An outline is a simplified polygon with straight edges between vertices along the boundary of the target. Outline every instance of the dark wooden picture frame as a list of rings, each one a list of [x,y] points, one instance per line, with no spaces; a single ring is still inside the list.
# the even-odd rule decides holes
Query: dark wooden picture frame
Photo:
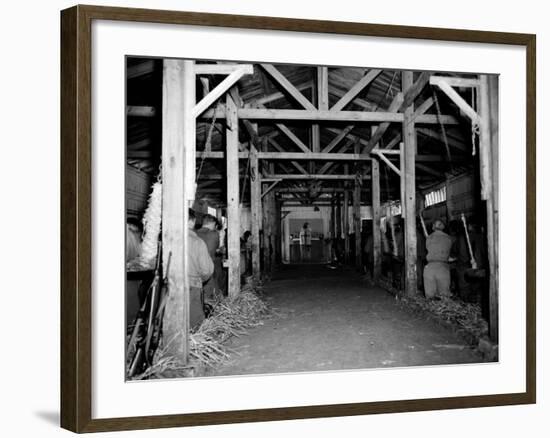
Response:
[[[525,34],[322,21],[264,17],[87,6],[76,6],[61,12],[61,426],[74,432],[90,432],[263,421],[358,415],[536,403],[536,227],[536,124],[536,80],[535,75],[536,35]],[[526,391],[521,393],[344,404],[136,417],[92,419],[92,271],[91,266],[92,230],[92,167],[91,144],[92,127],[91,60],[92,24],[93,20],[106,20],[287,31],[460,42],[470,42],[524,46],[526,50],[526,122],[527,201],[526,216]]]

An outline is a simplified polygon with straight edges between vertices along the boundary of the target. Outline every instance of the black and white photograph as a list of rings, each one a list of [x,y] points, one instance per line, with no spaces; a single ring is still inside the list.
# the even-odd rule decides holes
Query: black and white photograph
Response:
[[[184,59],[126,56],[126,128],[125,196],[126,220],[125,360],[126,381],[290,373],[312,373],[399,367],[454,366],[499,361],[499,76],[476,72],[432,71],[199,59]]]

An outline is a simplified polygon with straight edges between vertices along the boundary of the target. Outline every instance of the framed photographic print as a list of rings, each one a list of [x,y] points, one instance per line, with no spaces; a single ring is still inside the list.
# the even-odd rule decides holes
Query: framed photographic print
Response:
[[[61,12],[62,203],[61,372],[61,427],[77,432],[137,429],[535,403],[535,35],[90,6],[76,6]]]

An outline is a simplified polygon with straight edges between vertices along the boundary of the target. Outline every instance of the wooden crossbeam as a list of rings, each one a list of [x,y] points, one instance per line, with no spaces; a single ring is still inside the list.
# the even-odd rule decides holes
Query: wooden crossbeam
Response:
[[[367,144],[363,149],[363,153],[369,153],[380,140],[391,124],[386,121],[380,125]],[[403,101],[403,93],[398,93],[392,101],[388,110],[389,112],[394,114],[398,114],[396,111],[400,108]]]
[[[277,92],[270,94],[256,100],[250,103],[251,108],[257,105],[264,105],[281,99],[285,97],[285,94],[281,92]],[[305,90],[312,89],[314,85],[313,81],[309,81],[302,84],[297,85],[295,88],[301,92]]]
[[[406,108],[412,106],[415,99],[429,81],[431,75],[427,72],[422,72],[416,82],[406,90],[396,96],[390,106],[389,111],[395,111],[397,112],[402,111]],[[389,123],[382,123],[378,129],[373,135],[367,146],[363,150],[364,153],[369,153],[380,140],[389,127]],[[427,119],[427,115],[418,115],[416,122],[419,123],[423,123],[421,119]]]
[[[386,150],[390,150],[392,149],[397,145],[398,145],[401,140],[402,136],[401,133],[399,133],[387,144],[382,148]]]
[[[271,64],[262,63],[261,65],[264,69],[272,78],[276,80],[278,84],[290,94],[297,102],[301,104],[304,108],[312,110],[316,110],[315,106],[311,102],[292,84],[284,76],[276,67]]]
[[[432,76],[430,79],[430,84],[438,86],[466,115],[470,118],[473,123],[479,123],[479,117],[477,113],[452,87],[448,82],[446,77],[442,77]]]
[[[356,140],[354,139],[348,139],[348,140],[340,150],[339,153],[343,153],[354,145]],[[319,169],[319,173],[322,174],[327,173],[332,166],[333,166],[334,162],[330,162],[326,163]]]
[[[375,122],[380,123],[385,122],[400,123],[404,119],[402,114],[393,112],[367,111],[342,111],[338,112],[315,110],[270,109],[250,108],[239,108],[238,113],[239,119],[262,120],[275,120],[279,121],[288,120],[302,120],[336,122]],[[448,115],[442,115],[438,119],[438,116],[433,114],[425,114],[419,116],[414,122],[424,124],[437,124],[441,123],[446,124],[455,125],[459,123],[456,117]],[[201,117],[208,119],[212,119],[215,113],[216,118],[221,119],[225,118],[225,108],[221,107],[214,110],[209,110],[204,112]]]
[[[263,152],[259,153],[259,159],[276,160],[294,160],[333,161],[370,161],[372,158],[368,155],[364,154],[342,153],[321,153],[323,152],[316,153],[312,152],[306,153],[282,152]]]
[[[337,175],[315,174],[300,175],[292,174],[267,174],[262,178],[262,182],[269,181],[273,181],[278,179],[285,180],[323,180],[321,179],[330,180],[354,180],[356,177],[356,175]],[[370,179],[370,176],[363,176],[362,179]]]
[[[421,115],[425,114],[428,109],[434,104],[434,101],[432,97],[428,97],[422,104],[420,104],[414,112],[412,118],[415,120]]]
[[[275,179],[270,185],[265,188],[261,194],[261,198],[262,198],[274,188],[278,183],[282,181],[281,179]]]
[[[404,95],[402,104],[398,111],[403,111],[407,108],[413,105],[414,101],[428,83],[430,80],[431,72],[422,72],[415,82],[407,90],[403,90]]]
[[[480,85],[480,81],[478,79],[472,78],[449,77],[433,76],[434,77],[438,78],[442,78],[446,83],[452,87],[477,87]]]
[[[278,123],[277,125],[276,123],[277,128],[284,134],[297,146],[303,151],[309,154],[310,150],[289,128],[286,125]]]
[[[367,140],[363,138],[350,133],[348,133],[346,137],[354,142],[358,142],[362,145],[366,146],[368,144]],[[341,129],[333,128],[327,128],[327,130],[336,134],[338,134],[342,132],[342,130]]]
[[[350,134],[354,127],[354,125],[349,125],[344,129],[340,131],[337,135],[322,151],[322,152],[327,153],[331,151],[346,137]]]
[[[281,120],[302,120],[319,121],[378,122],[391,122],[400,123],[403,119],[403,115],[395,112],[382,112],[374,111],[370,112],[364,111],[342,111],[336,112],[316,109],[310,110],[274,109],[262,109],[244,108],[239,111],[239,118],[248,119]],[[430,122],[431,117],[426,117],[426,123]],[[435,116],[432,116],[435,121]]]
[[[201,114],[235,84],[243,75],[253,73],[253,66],[249,64],[242,64],[230,74],[209,93],[195,105],[193,113],[196,118]],[[223,67],[227,65],[219,65]]]
[[[335,161],[368,161],[373,158],[364,154],[343,153],[354,145],[354,141],[350,139],[340,150],[338,153],[303,153],[281,152],[258,152],[258,158],[261,160],[304,160],[329,161],[320,169],[325,171],[334,164]],[[195,156],[199,159],[225,159],[225,152],[221,151],[197,151]],[[415,158],[417,162],[445,162],[445,158],[441,155],[433,154],[418,154]],[[466,162],[471,158],[467,155],[460,155],[458,156],[453,156],[453,162],[459,163]],[[248,159],[249,153],[247,152],[238,152],[238,159]],[[394,158],[393,154],[388,156],[390,160]]]
[[[367,86],[383,71],[379,69],[371,69],[368,73],[355,84],[347,93],[342,96],[339,100],[331,109],[331,111],[340,111],[348,104]]]
[[[376,154],[380,159],[390,167],[397,175],[401,176],[401,172],[399,168],[392,163],[385,155],[385,154],[380,151],[382,150],[373,150],[372,152]]]
[[[280,155],[280,154],[285,152],[284,148],[281,147],[273,138],[269,138],[268,140],[271,145],[280,152],[274,155]],[[305,168],[300,165],[297,161],[293,160],[292,159],[291,163],[300,173],[307,174],[308,172]],[[269,154],[266,152],[262,152],[262,159],[266,159],[265,154]],[[299,153],[295,155],[304,155],[300,153]]]
[[[195,75],[229,75],[244,67],[246,70],[246,74],[253,74],[253,64],[235,64],[231,63],[225,64],[221,64],[195,64]]]

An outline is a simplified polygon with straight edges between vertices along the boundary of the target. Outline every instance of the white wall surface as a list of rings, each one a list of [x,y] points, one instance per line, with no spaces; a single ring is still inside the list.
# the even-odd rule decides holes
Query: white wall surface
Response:
[[[0,73],[2,164],[1,181],[2,193],[1,228],[2,316],[0,320],[2,332],[0,364],[2,411],[0,426],[1,436],[52,437],[70,435],[58,428],[59,380],[59,40],[59,10],[74,5],[71,1],[53,0],[46,2],[31,0],[24,2],[5,2],[0,19],[2,50],[2,66]],[[538,33],[537,69],[538,81],[538,223],[543,224],[549,213],[543,194],[544,177],[542,170],[550,165],[541,145],[549,142],[548,109],[550,95],[546,80],[550,75],[548,59],[550,32],[545,2],[527,0],[520,2],[462,0],[442,6],[440,1],[396,0],[391,3],[342,0],[335,2],[280,0],[275,2],[207,0],[156,1],[116,0],[101,2],[90,0],[89,4],[97,4],[318,19]],[[543,248],[549,246],[548,231],[541,226],[538,231],[538,370],[538,405],[505,407],[281,422],[105,434],[114,437],[146,436],[157,437],[184,436],[188,437],[373,436],[442,437],[446,438],[482,436],[507,437],[528,436],[547,437],[550,387],[542,370],[549,367],[549,348],[542,349],[543,339],[549,335],[549,319],[542,316],[547,304],[548,277],[544,278]]]

